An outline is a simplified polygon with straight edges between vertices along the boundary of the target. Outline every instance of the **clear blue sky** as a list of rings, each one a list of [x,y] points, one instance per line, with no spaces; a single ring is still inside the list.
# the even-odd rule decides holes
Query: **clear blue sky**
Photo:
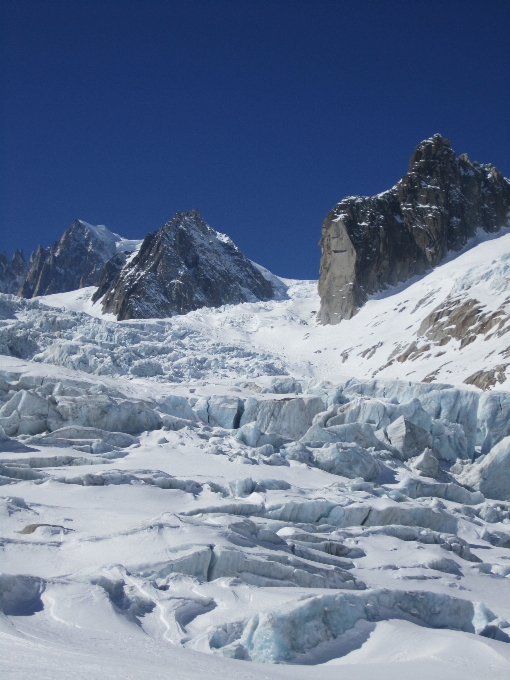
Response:
[[[1,0],[1,168],[0,251],[23,247],[26,254],[57,239],[76,217],[105,226],[127,237],[141,237],[163,225],[178,210],[197,208],[211,226],[230,235],[247,256],[283,276],[314,279],[318,276],[320,226],[327,212],[346,195],[379,193],[394,184],[406,170],[414,145],[437,131],[450,138],[457,153],[468,152],[471,159],[494,164],[510,177],[510,2],[503,0],[454,1],[272,0]]]

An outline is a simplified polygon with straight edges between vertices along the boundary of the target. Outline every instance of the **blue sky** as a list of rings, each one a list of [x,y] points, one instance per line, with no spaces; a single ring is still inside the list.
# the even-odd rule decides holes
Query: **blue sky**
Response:
[[[178,210],[197,208],[211,226],[230,235],[247,256],[281,275],[298,278],[318,277],[320,225],[328,211],[346,195],[370,195],[387,189],[403,175],[415,144],[437,132],[449,137],[457,153],[467,152],[472,159],[493,163],[510,177],[510,3],[504,1],[348,1],[338,0],[121,0],[4,0],[0,2],[1,82],[1,164],[0,251],[23,247],[27,255],[39,244],[50,245],[76,217],[105,226],[129,238],[141,237],[163,225]]]

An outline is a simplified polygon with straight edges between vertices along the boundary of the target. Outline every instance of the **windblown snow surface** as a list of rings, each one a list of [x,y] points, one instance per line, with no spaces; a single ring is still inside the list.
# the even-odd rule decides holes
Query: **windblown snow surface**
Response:
[[[78,221],[89,230],[101,241],[111,247],[114,247],[116,252],[134,252],[138,250],[144,239],[126,239],[108,229],[103,225],[93,225],[81,220]]]
[[[1,666],[5,677],[66,679],[142,678],[353,679],[509,678],[510,674],[510,402],[506,370],[510,362],[510,233],[473,240],[463,252],[425,276],[372,298],[353,319],[332,327],[318,326],[316,282],[281,280],[278,300],[201,310],[169,319],[117,322],[100,314],[100,303],[91,305],[92,288],[27,301],[0,295],[0,512],[2,516],[0,595]]]

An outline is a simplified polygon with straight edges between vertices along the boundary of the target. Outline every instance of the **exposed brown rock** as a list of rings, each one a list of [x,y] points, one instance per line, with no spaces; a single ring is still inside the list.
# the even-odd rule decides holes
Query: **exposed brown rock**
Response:
[[[460,341],[460,347],[462,348],[474,342],[479,335],[487,336],[490,331],[497,328],[498,334],[503,335],[510,330],[510,326],[506,325],[510,317],[505,311],[503,305],[494,311],[485,311],[485,306],[475,299],[464,299],[449,296],[423,320],[417,334],[440,346],[448,343],[452,338]]]
[[[442,367],[439,368],[431,372],[424,377],[421,382],[428,383],[434,382],[437,378],[440,371]]]
[[[18,533],[26,535],[26,534],[30,534],[34,533],[37,528],[42,527],[48,527],[62,530],[67,532],[70,531],[74,531],[71,529],[69,529],[61,525],[56,525],[44,523],[36,523],[34,524],[30,524],[26,526],[21,530]]]
[[[506,379],[506,369],[510,364],[506,363],[507,364],[500,364],[489,370],[481,370],[476,372],[467,378],[463,383],[473,385],[483,390],[487,390],[489,389],[498,383],[503,383]]]

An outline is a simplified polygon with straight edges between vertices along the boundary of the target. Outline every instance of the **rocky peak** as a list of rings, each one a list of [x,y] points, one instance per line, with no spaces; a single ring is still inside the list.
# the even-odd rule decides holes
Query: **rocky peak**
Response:
[[[95,226],[76,219],[57,242],[47,249],[39,246],[32,258],[31,266],[19,290],[19,295],[26,298],[69,291],[96,284],[103,266],[116,252],[123,239],[101,225]]]
[[[179,212],[158,231],[146,236],[138,253],[132,258],[128,258],[116,274],[114,270],[121,262],[111,267],[111,277],[106,275],[94,299],[102,298],[103,313],[114,313],[119,320],[135,318],[160,318],[184,313],[204,307],[218,307],[222,305],[269,299],[273,294],[273,286],[252,263],[241,252],[229,237],[214,230],[206,223],[196,210],[188,212]]]
[[[22,250],[16,250],[10,262],[5,252],[0,253],[0,293],[16,294],[24,280],[31,263],[26,261]]]
[[[352,317],[365,302],[368,296],[390,285],[394,285],[439,264],[448,251],[458,251],[481,228],[488,232],[496,231],[507,224],[510,208],[510,182],[493,166],[471,162],[465,153],[457,158],[448,140],[438,134],[418,144],[411,158],[408,172],[392,189],[373,197],[346,197],[328,214],[322,228],[319,291],[321,298],[320,321],[325,324],[334,324]]]

